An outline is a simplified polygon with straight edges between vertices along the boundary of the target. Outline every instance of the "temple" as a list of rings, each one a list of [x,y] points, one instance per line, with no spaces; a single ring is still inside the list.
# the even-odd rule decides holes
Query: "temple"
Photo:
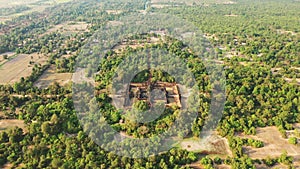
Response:
[[[125,100],[124,107],[130,107],[134,102],[138,100],[142,100],[146,102],[151,105],[156,103],[157,102],[164,102],[166,107],[170,107],[174,105],[178,106],[180,108],[182,107],[181,102],[181,98],[179,88],[176,83],[158,82],[152,83],[147,82],[143,83],[130,83],[129,90],[129,98],[128,96]],[[158,92],[160,93],[154,93],[156,92],[154,91]]]

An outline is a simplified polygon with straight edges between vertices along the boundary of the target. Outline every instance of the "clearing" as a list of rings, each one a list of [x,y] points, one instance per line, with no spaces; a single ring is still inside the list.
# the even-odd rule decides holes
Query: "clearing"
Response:
[[[200,160],[196,162],[188,165],[187,166],[194,169],[205,169],[205,167],[204,166],[200,164]],[[223,164],[221,165],[214,165],[213,167],[216,169],[231,169],[231,167],[227,165]]]
[[[249,155],[250,158],[255,159],[264,159],[269,156],[273,158],[278,157],[285,151],[289,154],[287,155],[294,157],[295,162],[300,160],[300,148],[299,146],[288,143],[288,139],[286,139],[282,138],[281,134],[276,127],[272,126],[271,127],[259,128],[256,129],[257,134],[254,136],[252,135],[238,134],[239,137],[246,138],[250,138],[263,141],[264,145],[264,147],[260,148],[255,148],[247,146],[244,146],[244,152]]]
[[[0,120],[0,132],[6,130],[17,126],[18,127],[23,129],[24,131],[25,127],[24,121],[20,120],[12,119],[6,119],[4,120]]]
[[[281,134],[275,126],[270,126],[272,127],[258,128],[256,130],[256,136],[250,135],[239,134],[237,135],[243,138],[250,138],[263,141],[264,145],[264,147],[260,148],[255,148],[247,146],[244,146],[244,152],[249,155],[250,158],[255,159],[264,159],[268,157],[268,156],[272,158],[279,157],[285,150],[288,154],[288,155],[293,157],[294,159],[293,166],[296,168],[300,168],[300,149],[299,145],[294,145],[289,143],[287,139],[282,138]],[[272,167],[271,168],[287,168],[289,167],[279,164]],[[265,169],[270,168],[264,165],[257,165],[257,169]],[[295,124],[294,127],[300,129],[300,124]],[[288,135],[291,136],[293,131],[287,131]]]
[[[46,0],[42,1],[38,0],[12,0],[14,1],[8,0],[0,0],[0,8],[10,8],[22,6],[27,7],[25,6],[29,7],[29,9],[21,12],[19,13],[17,12],[7,16],[0,16],[0,22],[3,22],[11,20],[13,18],[20,16],[29,14],[35,12],[41,12],[45,10],[46,8],[51,7],[58,4],[63,3],[69,2],[72,0]]]
[[[297,33],[293,31],[290,31],[282,29],[278,29],[276,30],[278,34],[291,34],[293,36],[297,35]]]
[[[0,84],[12,84],[19,81],[22,78],[20,77],[25,77],[23,78],[30,76],[32,72],[32,68],[34,67],[34,64],[40,64],[42,65],[46,63],[48,59],[45,55],[37,54],[38,53],[34,53],[32,54],[20,54],[16,57],[6,63],[0,67],[0,75],[1,73],[0,80]],[[32,64],[29,63],[32,62]]]
[[[66,22],[54,26],[45,32],[45,33],[39,36],[44,36],[44,35],[59,31],[60,33],[68,35],[70,34],[83,32],[87,32],[89,24],[85,22]]]
[[[294,83],[300,85],[300,78],[294,78],[296,79],[290,78],[285,78],[283,79],[289,83],[293,83],[296,82]]]
[[[222,155],[227,156],[227,155],[231,156],[232,154],[228,142],[226,138],[223,138],[215,134],[209,136],[203,140],[201,140],[198,138],[191,138],[182,140],[179,146],[183,149],[188,150],[186,151],[200,152],[205,154],[214,155]]]
[[[54,82],[60,83],[58,84],[61,86],[63,86],[71,82],[72,80],[72,73],[56,73],[56,70],[55,65],[51,65],[49,69],[47,69],[44,73],[38,80],[34,85],[37,87],[42,88],[46,88]]]
[[[236,2],[235,1],[225,0],[205,0],[201,1],[197,0],[188,0],[184,1],[178,0],[171,0],[173,1],[167,0],[151,0],[150,5],[151,3],[151,7],[157,8],[161,8],[173,6],[178,6],[185,5],[192,6],[197,5],[208,6],[212,4],[226,4],[224,5],[236,4]]]
[[[131,47],[132,49],[136,49],[140,47],[144,47],[147,44],[159,44],[157,43],[161,41],[161,39],[156,37],[155,37],[151,37],[146,40],[145,39],[140,41],[138,40],[130,40],[128,41],[126,40],[112,47],[112,49],[115,53],[119,53],[118,54],[123,52],[123,50],[127,47]],[[116,22],[115,24],[117,24]]]
[[[283,78],[286,82],[295,84],[300,85],[300,78],[292,78],[284,77],[284,74],[283,77]],[[271,71],[273,75],[275,75],[282,74],[282,68],[271,68]],[[291,67],[291,68],[296,70],[299,71],[300,69],[299,67]]]
[[[120,14],[124,11],[122,10],[107,10],[105,11],[109,14],[118,15],[116,14]]]
[[[15,53],[13,52],[8,52],[0,54],[0,66],[7,62],[8,61],[14,56],[15,56]],[[7,56],[7,59],[4,59],[4,56]]]

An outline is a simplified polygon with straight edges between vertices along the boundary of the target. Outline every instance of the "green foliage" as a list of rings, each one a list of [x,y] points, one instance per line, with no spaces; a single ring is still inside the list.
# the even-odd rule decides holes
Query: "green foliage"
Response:
[[[290,137],[288,140],[289,143],[292,144],[296,145],[298,142],[296,137]]]
[[[149,105],[144,101],[138,101],[134,103],[133,106],[135,108],[141,111],[145,111],[149,109]]]
[[[0,167],[7,163],[12,163],[15,167],[21,164],[26,168],[159,168],[186,168],[186,164],[197,161],[198,154],[176,149],[158,155],[143,159],[131,159],[124,157],[119,157],[94,144],[84,132],[80,125],[73,105],[70,88],[59,86],[56,82],[47,89],[37,89],[33,84],[49,66],[55,65],[58,72],[73,72],[76,59],[86,39],[109,20],[113,20],[121,16],[144,8],[144,1],[122,3],[118,1],[108,1],[104,3],[104,7],[99,7],[99,2],[94,0],[83,2],[74,2],[50,8],[40,13],[34,13],[16,18],[9,22],[0,25],[0,32],[6,32],[0,35],[0,53],[11,51],[28,54],[38,52],[47,55],[49,62],[45,65],[35,65],[31,76],[21,79],[19,83],[11,85],[0,85],[0,110],[7,114],[4,118],[18,118],[24,120],[27,126],[25,134],[21,128],[16,128],[0,133]],[[232,158],[228,157],[223,161],[219,158],[211,159],[207,157],[202,158],[200,162],[207,168],[213,168],[215,164],[227,164],[238,169],[247,169],[254,168],[254,162],[243,153],[243,146],[251,146],[258,149],[265,145],[259,140],[238,138],[233,136],[237,132],[254,135],[257,127],[277,126],[283,137],[287,137],[286,130],[292,130],[292,123],[300,122],[300,103],[299,86],[285,82],[283,77],[299,78],[299,70],[295,68],[300,66],[299,53],[300,45],[298,35],[300,31],[299,18],[299,3],[290,1],[260,1],[240,0],[234,5],[211,5],[207,7],[176,7],[161,9],[149,9],[176,15],[191,21],[201,29],[210,41],[220,60],[224,62],[226,78],[226,89],[227,98],[224,110],[224,115],[218,127],[218,132],[223,136],[227,136],[233,154]],[[100,110],[109,124],[113,126],[117,131],[122,131],[133,137],[149,137],[163,132],[173,125],[179,112],[177,107],[167,108],[158,119],[148,124],[139,124],[126,120],[122,112],[113,107],[108,93],[103,92],[110,86],[114,72],[123,59],[137,50],[142,50],[146,48],[157,48],[164,49],[185,61],[195,76],[200,92],[200,106],[198,116],[191,129],[190,135],[199,136],[206,119],[209,114],[212,88],[208,74],[201,59],[195,57],[192,52],[187,50],[184,43],[167,37],[166,41],[148,45],[144,48],[133,49],[128,47],[120,55],[110,50],[99,66],[100,71],[96,78],[98,91],[96,96],[95,105],[99,104]],[[48,29],[56,25],[71,21],[83,21],[89,23],[89,32],[68,35],[57,32],[45,34]],[[144,82],[148,80],[151,73],[153,82],[157,81],[174,82],[174,78],[162,70],[145,70],[136,76],[132,82]],[[269,167],[274,166],[277,162],[290,166],[293,160],[285,151],[278,159],[269,157],[262,161]],[[29,9],[25,6],[14,9],[1,9],[0,13],[7,15],[13,12],[21,12]],[[124,14],[116,15],[108,14],[105,10],[110,7],[124,10]],[[140,110],[147,110],[150,106],[145,102],[141,101],[133,104]],[[136,35],[131,38],[142,42],[144,37]],[[292,144],[297,144],[297,139],[293,137],[288,140]],[[277,75],[271,71],[273,67],[280,68]],[[235,53],[229,58],[225,57],[229,52]],[[63,56],[69,53],[73,56],[67,58]],[[236,13],[237,17],[225,16]],[[120,79],[125,72],[118,74]],[[96,115],[90,118],[99,118]],[[190,79],[184,79],[188,83]],[[18,109],[18,114],[14,113]],[[155,35],[146,35],[150,37]]]
[[[264,161],[263,159],[264,163],[265,164],[269,167],[270,167],[274,166],[277,162],[277,160],[275,159],[273,159],[269,157],[267,157]]]

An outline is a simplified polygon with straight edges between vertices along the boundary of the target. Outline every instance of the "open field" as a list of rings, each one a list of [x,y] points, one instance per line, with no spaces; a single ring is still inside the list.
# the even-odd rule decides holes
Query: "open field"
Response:
[[[68,2],[73,0],[45,0],[41,2],[40,0],[12,0],[14,1],[10,0],[0,0],[0,8],[8,8],[16,6],[25,5],[33,5],[42,4],[53,5],[61,3],[63,3]]]
[[[10,169],[14,166],[10,163],[8,163],[4,165],[3,168],[4,169]]]
[[[3,65],[0,68],[0,84],[12,84],[20,80],[21,77],[27,77],[30,75],[31,75],[34,64],[40,64],[42,65],[46,63],[48,59],[46,56],[37,54],[38,53],[34,53],[29,55],[25,54],[19,54],[18,56],[7,62]],[[30,62],[33,62],[33,64],[30,64]]]
[[[256,169],[288,169],[288,167],[284,165],[280,164],[275,165],[271,167],[268,167],[268,166],[264,164],[259,164],[261,165],[257,164],[255,165],[256,167]]]
[[[188,0],[184,1],[178,0],[151,0],[150,5],[151,3],[151,7],[158,8],[162,8],[172,6],[172,4],[176,6],[181,5],[186,5],[190,6],[197,5],[209,6],[211,4],[236,4],[236,2],[235,1],[225,0],[205,0],[201,1],[197,0]]]
[[[12,20],[12,19],[20,16],[29,14],[35,12],[41,12],[47,8],[49,6],[41,6],[38,8],[33,6],[32,8],[31,6],[29,10],[26,10],[21,12],[13,13],[9,15],[4,16],[0,16],[0,22],[1,22],[5,23],[4,22]]]
[[[199,161],[196,162],[188,165],[186,166],[190,166],[188,167],[195,169],[205,169],[205,167],[199,163],[201,162]],[[214,165],[214,168],[217,169],[231,169],[231,167],[227,165]]]
[[[281,29],[278,29],[276,30],[278,34],[290,34],[294,36],[298,34],[297,33],[292,31],[289,31]]]
[[[5,113],[1,111],[0,112],[0,118],[1,118],[5,117]]]
[[[63,86],[71,82],[72,80],[72,73],[56,73],[56,69],[54,65],[51,65],[49,69],[44,72],[44,73],[34,85],[40,88],[46,88],[54,82],[60,83],[58,84],[62,86]]]
[[[33,12],[41,12],[45,10],[47,8],[58,4],[68,2],[73,0],[46,0],[42,1],[38,0],[12,0],[14,1],[6,0],[0,0],[0,8],[10,8],[18,6],[26,6],[30,8],[29,10],[26,10],[19,13],[14,13],[10,15],[6,16],[0,16],[0,22],[3,22],[11,20],[13,18],[20,16],[29,14]]]
[[[244,152],[249,155],[250,158],[255,159],[264,159],[269,156],[272,157],[278,157],[285,151],[287,152],[289,156],[293,156],[295,161],[300,161],[300,148],[299,146],[288,143],[288,140],[281,137],[281,134],[276,127],[272,126],[273,127],[257,128],[257,131],[256,129],[257,135],[254,135],[256,136],[250,135],[239,134],[237,135],[243,138],[250,138],[263,141],[264,145],[265,146],[261,148],[257,148],[247,147],[249,146],[244,147]]]
[[[159,8],[172,7],[172,5],[168,4],[151,4],[151,7],[155,8]],[[177,6],[179,5],[175,5],[173,6]]]
[[[289,156],[293,156],[294,160],[293,166],[296,168],[300,168],[300,149],[299,145],[293,145],[289,143],[288,144],[288,139],[281,138],[281,134],[276,127],[267,127],[263,128],[258,128],[257,130],[257,134],[256,136],[252,136],[240,134],[238,135],[244,138],[251,138],[263,141],[264,143],[264,147],[260,148],[244,147],[244,149],[245,153],[249,155],[252,159],[264,159],[269,156],[270,157],[275,158],[273,157],[278,157],[285,151],[287,152]],[[274,169],[277,168],[287,169],[289,167],[279,164],[276,165],[270,168]],[[260,165],[256,164],[256,168],[259,169],[267,169],[271,167],[269,167],[263,164]],[[287,135],[293,136],[293,131],[287,131]],[[295,124],[294,127],[300,129],[300,124]]]
[[[0,120],[0,132],[5,130],[8,129],[18,126],[17,127],[24,129],[25,127],[24,121],[20,120],[14,120],[16,119],[9,120],[11,119],[7,120],[8,119],[4,120]]]
[[[0,0],[0,8],[7,8],[20,5],[27,5],[29,4],[38,2],[40,0],[13,0],[15,1],[7,0]]]
[[[115,15],[120,14],[124,11],[120,10],[107,10],[105,11],[109,14],[114,14]]]
[[[284,78],[285,80],[286,81],[290,83],[294,83],[295,82],[296,84],[300,85],[300,78],[293,79],[291,78]],[[294,81],[294,80],[295,80],[295,81]]]
[[[160,40],[160,39],[155,37],[151,37],[151,38],[145,41],[145,40],[142,42],[132,41],[126,42],[122,42],[117,45],[115,45],[112,49],[113,51],[117,53],[121,53],[126,47],[131,47],[132,49],[136,49],[140,47],[144,47],[147,44],[156,44],[161,41]],[[112,23],[109,24],[120,24],[122,23],[114,22]]]
[[[88,26],[89,24],[85,22],[64,22],[66,23],[59,24],[54,26],[45,32],[44,34],[40,35],[41,36],[52,33],[58,31],[63,34],[70,34],[75,33],[84,32],[88,31]]]
[[[188,150],[186,151],[200,152],[205,154],[216,155],[216,154],[221,155],[231,155],[232,153],[228,144],[228,142],[226,138],[223,138],[217,135],[212,135],[203,140],[201,140],[198,138],[192,138],[186,139],[181,142],[179,146],[183,149]]]
[[[285,77],[283,77],[284,80],[289,83],[293,83],[299,85],[300,85],[300,78],[294,78],[296,79]],[[282,68],[271,68],[271,71],[273,75],[277,75],[283,73],[281,72]],[[292,69],[294,69],[298,71],[300,70],[300,68],[298,67],[292,67]]]
[[[10,61],[8,60],[16,54],[13,52],[7,52],[5,53],[0,54],[0,66],[7,62],[8,61]],[[6,54],[8,58],[6,59],[4,59],[4,57]]]

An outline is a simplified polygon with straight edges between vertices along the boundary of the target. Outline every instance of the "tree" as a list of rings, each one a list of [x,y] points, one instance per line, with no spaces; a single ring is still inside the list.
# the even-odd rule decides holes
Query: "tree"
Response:
[[[8,59],[8,55],[6,54],[4,55],[3,56],[4,61],[5,60]]]
[[[270,167],[274,166],[276,164],[276,160],[271,158],[271,157],[268,156],[264,161],[265,164]]]
[[[4,143],[9,141],[9,137],[7,133],[4,131],[5,132],[1,132],[0,135],[0,143]]]
[[[54,158],[51,163],[51,166],[54,168],[59,168],[63,163],[61,159],[59,158]]]
[[[288,165],[291,164],[292,164],[293,160],[293,158],[288,156],[287,152],[285,150],[278,159],[278,162],[284,164]]]
[[[9,142],[11,143],[15,143],[21,141],[23,136],[23,129],[21,128],[16,127],[8,131],[9,138]]]
[[[49,123],[50,122],[44,122],[41,126],[41,130],[43,134],[47,135],[51,134],[51,127]]]
[[[222,159],[219,157],[215,157],[214,159],[214,163],[220,165],[218,164],[222,164]]]
[[[207,165],[212,164],[212,161],[209,157],[205,157],[201,159],[200,162],[202,165]]]

